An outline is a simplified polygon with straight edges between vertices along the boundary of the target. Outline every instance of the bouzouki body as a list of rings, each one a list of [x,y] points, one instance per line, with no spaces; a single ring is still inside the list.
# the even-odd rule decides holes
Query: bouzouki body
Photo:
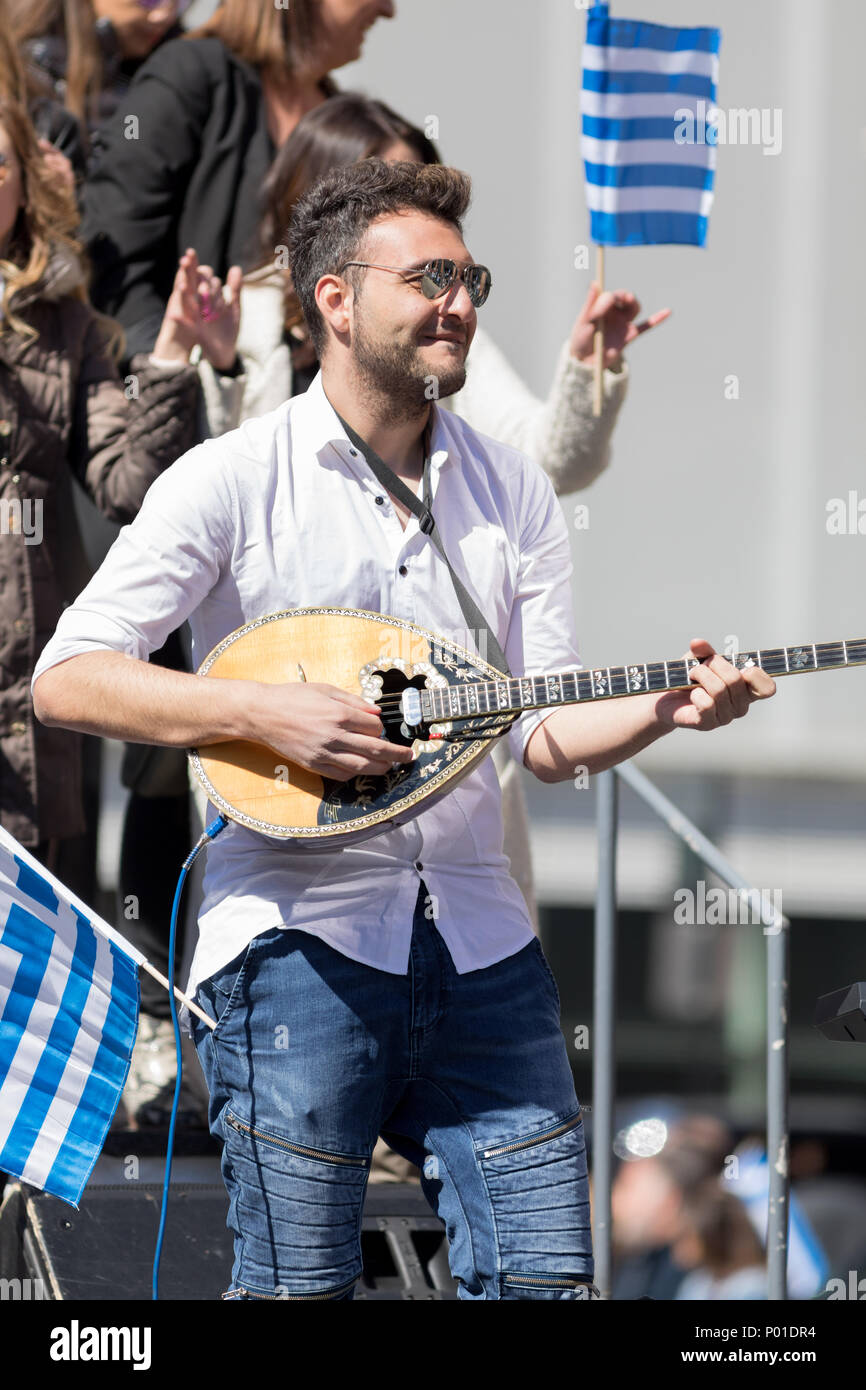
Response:
[[[251,742],[231,741],[191,751],[191,768],[214,806],[230,819],[267,835],[302,843],[357,841],[415,817],[458,783],[486,754],[494,737],[508,729],[517,715],[496,716],[491,731],[491,715],[461,722],[461,738],[446,742],[454,727],[447,719],[410,729],[403,721],[398,698],[407,687],[438,691],[502,675],[476,654],[421,626],[362,609],[309,608],[276,613],[245,625],[222,640],[201,664],[198,675],[275,683],[306,682],[327,683],[383,704],[384,737],[391,742],[412,746],[416,756],[410,764],[395,764],[386,776],[363,775],[346,781],[330,780],[288,761],[272,750]],[[475,728],[487,730],[483,736],[471,737]]]

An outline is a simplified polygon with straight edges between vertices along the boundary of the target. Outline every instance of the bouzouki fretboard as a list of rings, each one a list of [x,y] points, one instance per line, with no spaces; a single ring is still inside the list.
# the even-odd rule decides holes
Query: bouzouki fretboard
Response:
[[[520,677],[507,677],[425,690],[421,694],[422,719],[427,723],[474,717],[488,713],[501,714],[551,706],[687,688],[692,684],[688,672],[700,662],[693,658]],[[774,677],[866,664],[866,639],[737,652],[731,662],[740,669],[758,666]]]

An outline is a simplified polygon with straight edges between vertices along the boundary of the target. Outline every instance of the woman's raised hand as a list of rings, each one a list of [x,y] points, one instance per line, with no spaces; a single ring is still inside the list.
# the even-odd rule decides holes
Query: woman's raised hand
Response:
[[[189,249],[181,257],[157,342],[153,350],[154,356],[171,360],[186,359],[196,343],[201,346],[203,356],[219,371],[229,371],[235,360],[240,317],[240,293],[243,277],[240,266],[231,266],[224,284],[209,266],[200,265],[195,250]]]

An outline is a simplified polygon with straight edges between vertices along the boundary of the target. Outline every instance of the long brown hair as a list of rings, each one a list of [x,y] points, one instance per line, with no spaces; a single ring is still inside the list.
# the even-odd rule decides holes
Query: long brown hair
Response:
[[[35,336],[34,330],[15,310],[14,301],[29,289],[35,291],[45,276],[52,258],[61,252],[81,260],[81,249],[75,238],[79,217],[74,195],[64,182],[52,175],[37,142],[37,137],[24,105],[7,97],[0,97],[0,123],[10,139],[21,167],[23,201],[0,263],[0,273],[5,281],[2,304],[5,321],[0,326],[0,331],[8,327],[29,337]],[[83,284],[74,294],[83,300],[86,296]]]
[[[12,37],[18,47],[40,37],[52,36],[65,38],[67,49],[64,104],[81,122],[85,133],[98,116],[98,101],[102,86],[102,56],[96,29],[96,16],[90,0],[7,0]],[[35,90],[40,91],[38,70],[31,64],[28,71],[28,81]],[[48,82],[43,80],[40,93],[50,96],[54,95]]]
[[[297,202],[317,180],[334,169],[352,165],[365,158],[380,157],[398,140],[406,144],[423,164],[440,164],[441,159],[436,146],[422,130],[404,119],[384,103],[355,92],[342,92],[314,108],[303,117],[277,153],[263,186],[259,254],[255,269],[271,264],[285,242]],[[305,322],[299,300],[287,276],[285,295],[285,324],[288,329]]]
[[[204,24],[184,36],[188,39],[216,36],[238,57],[278,78],[283,78],[298,71],[313,52],[318,32],[316,0],[292,0],[287,9],[276,5],[273,0],[225,0]]]

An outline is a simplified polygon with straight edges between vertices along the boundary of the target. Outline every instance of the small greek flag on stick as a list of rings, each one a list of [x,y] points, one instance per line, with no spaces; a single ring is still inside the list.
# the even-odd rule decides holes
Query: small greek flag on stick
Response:
[[[582,141],[592,240],[601,247],[671,243],[704,246],[713,195],[717,129],[711,120],[716,100],[721,34],[719,28],[676,28],[638,21],[610,18],[608,4],[602,2],[589,10],[582,87]]]
[[[78,901],[0,826],[0,1169],[76,1206],[100,1152],[126,1080],[138,1023],[138,966],[145,960],[128,942]]]

